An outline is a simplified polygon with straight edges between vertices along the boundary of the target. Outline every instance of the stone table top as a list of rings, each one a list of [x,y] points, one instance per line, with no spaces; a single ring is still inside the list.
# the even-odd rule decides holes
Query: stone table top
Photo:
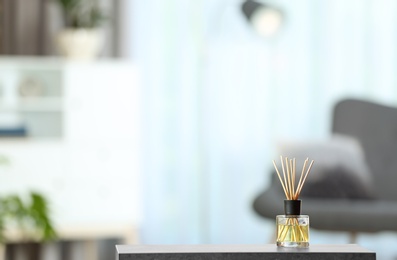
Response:
[[[170,259],[177,260],[196,260],[200,259],[241,260],[271,259],[284,260],[290,259],[311,260],[317,259],[332,260],[353,260],[357,259],[366,260],[372,260],[376,259],[376,253],[354,244],[342,244],[312,245],[308,248],[280,248],[273,244],[264,244],[262,245],[116,245],[116,260],[147,260],[151,259],[162,260]]]

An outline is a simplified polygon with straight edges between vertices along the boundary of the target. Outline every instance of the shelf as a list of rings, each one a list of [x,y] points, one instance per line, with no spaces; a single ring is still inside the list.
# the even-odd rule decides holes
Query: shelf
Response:
[[[63,110],[63,100],[58,97],[41,97],[39,98],[22,98],[15,102],[8,102],[0,101],[0,113],[3,112],[55,112]]]

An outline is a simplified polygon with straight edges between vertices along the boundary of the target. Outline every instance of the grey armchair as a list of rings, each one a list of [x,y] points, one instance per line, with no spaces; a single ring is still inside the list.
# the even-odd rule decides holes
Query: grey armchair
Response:
[[[304,214],[309,214],[311,222],[311,227],[318,230],[337,231],[345,231],[351,234],[351,243],[355,242],[357,233],[364,232],[397,231],[397,108],[360,100],[346,99],[336,104],[333,112],[332,133],[341,134],[353,137],[358,140],[363,149],[366,162],[372,175],[372,185],[374,197],[355,198],[333,197],[326,198],[313,196],[302,197],[303,202],[302,209]],[[282,214],[284,196],[278,179],[273,176],[270,186],[254,199],[253,208],[260,216],[274,220],[277,214]],[[344,176],[342,172],[339,176]]]

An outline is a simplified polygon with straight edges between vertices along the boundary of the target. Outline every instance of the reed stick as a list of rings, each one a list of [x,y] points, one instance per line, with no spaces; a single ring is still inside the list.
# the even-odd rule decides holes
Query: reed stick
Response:
[[[273,164],[276,170],[277,175],[280,181],[285,194],[287,197],[287,192],[284,184],[281,177],[276,165],[276,163],[273,159]]]
[[[282,156],[280,156],[280,157],[282,168],[284,180],[285,185],[286,189],[286,194],[285,194],[288,199],[288,194],[289,192],[286,178],[284,165]]]
[[[295,195],[295,174],[296,166],[296,162],[295,157],[292,161],[291,159],[292,171],[292,199],[294,199]]]
[[[288,187],[289,190],[287,198],[290,199],[291,199],[292,188],[291,183],[290,170],[290,166],[287,156],[285,159],[286,163],[287,175],[288,185],[289,189]]]
[[[304,165],[303,165],[301,173],[297,187],[299,187],[302,181],[302,176],[303,178],[305,170],[308,160],[308,158],[306,158],[305,162],[304,160]],[[298,197],[298,188],[296,192],[294,195],[294,196],[295,201]]]
[[[302,182],[299,188],[298,187],[297,195],[298,193],[298,197],[300,193],[306,180],[307,176],[308,176],[314,162],[313,160],[312,160],[309,166]]]

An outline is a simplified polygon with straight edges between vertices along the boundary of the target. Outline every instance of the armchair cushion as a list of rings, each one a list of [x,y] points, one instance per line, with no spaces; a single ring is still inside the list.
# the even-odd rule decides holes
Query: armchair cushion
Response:
[[[335,167],[330,169],[324,169],[322,174],[322,178],[319,178],[312,181],[307,182],[304,186],[301,193],[301,197],[310,197],[326,199],[339,199],[343,198],[350,199],[375,199],[375,194],[371,186],[366,184],[362,179],[358,178],[356,174],[351,172],[347,169],[340,166]]]
[[[376,197],[372,185],[372,178],[361,147],[358,141],[350,137],[340,135],[336,135],[328,140],[302,142],[289,142],[278,145],[280,154],[291,159],[296,157],[297,165],[297,174],[301,174],[304,161],[307,157],[314,160],[314,165],[306,181],[301,193],[301,197],[311,197],[327,199],[345,198],[348,199],[373,199]]]

